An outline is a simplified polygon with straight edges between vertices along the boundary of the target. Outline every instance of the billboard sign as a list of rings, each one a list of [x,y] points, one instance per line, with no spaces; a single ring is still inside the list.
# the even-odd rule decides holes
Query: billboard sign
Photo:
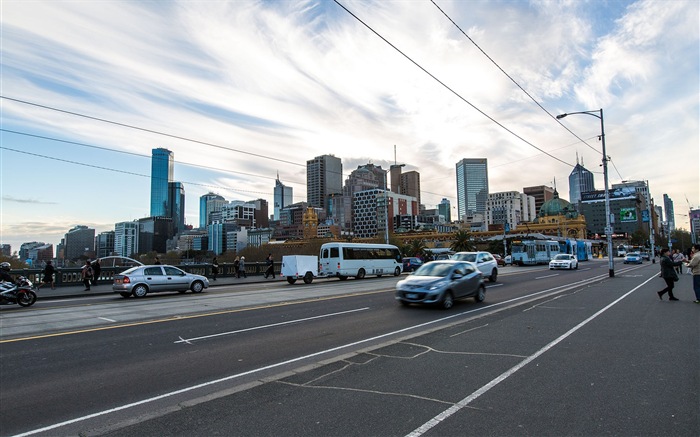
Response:
[[[637,220],[637,213],[636,208],[620,208],[620,222],[636,222]]]

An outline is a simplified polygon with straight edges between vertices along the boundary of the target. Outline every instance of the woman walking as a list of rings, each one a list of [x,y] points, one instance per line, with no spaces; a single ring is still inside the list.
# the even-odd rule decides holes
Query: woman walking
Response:
[[[661,249],[661,277],[666,282],[667,288],[657,292],[660,300],[663,300],[663,295],[668,292],[669,296],[669,301],[679,301],[673,294],[673,290],[675,283],[679,279],[674,267],[682,265],[682,261],[675,262],[669,257],[669,248]]]

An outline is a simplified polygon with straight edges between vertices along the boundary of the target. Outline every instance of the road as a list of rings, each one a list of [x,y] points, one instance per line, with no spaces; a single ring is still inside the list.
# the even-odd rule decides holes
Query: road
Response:
[[[566,435],[700,435],[698,388],[700,316],[691,301],[690,277],[683,277],[677,289],[682,302],[660,302],[653,292],[660,287],[657,265],[617,266],[616,278],[607,278],[607,263],[592,260],[576,271],[550,271],[544,268],[505,268],[496,284],[488,283],[486,302],[479,304],[467,299],[449,311],[420,307],[401,308],[392,298],[396,278],[317,282],[290,286],[283,282],[216,287],[200,295],[158,295],[126,300],[109,295],[46,302],[24,311],[1,311],[0,407],[2,435],[337,435]]]

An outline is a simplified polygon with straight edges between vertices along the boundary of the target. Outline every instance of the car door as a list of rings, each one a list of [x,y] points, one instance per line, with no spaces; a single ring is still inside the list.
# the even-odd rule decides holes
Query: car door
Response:
[[[162,270],[161,266],[150,266],[144,268],[144,278],[149,287],[149,291],[154,292],[162,291],[166,284],[166,280]]]
[[[464,285],[465,289],[464,296],[470,296],[474,294],[478,289],[480,285],[482,276],[480,272],[473,264],[465,263],[464,271],[465,271]]]
[[[166,276],[166,282],[165,289],[170,290],[175,290],[180,291],[189,289],[190,284],[185,272],[177,268],[170,266],[163,266]]]
[[[466,286],[467,278],[465,274],[465,263],[461,263],[455,265],[451,273],[452,283],[451,289],[455,298],[460,298],[464,296],[467,288]]]

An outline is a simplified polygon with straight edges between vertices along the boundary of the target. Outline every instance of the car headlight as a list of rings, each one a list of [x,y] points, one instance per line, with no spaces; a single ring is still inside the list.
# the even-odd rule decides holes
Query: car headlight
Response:
[[[448,281],[446,280],[441,280],[431,285],[428,289],[431,291],[441,288],[447,285]]]

